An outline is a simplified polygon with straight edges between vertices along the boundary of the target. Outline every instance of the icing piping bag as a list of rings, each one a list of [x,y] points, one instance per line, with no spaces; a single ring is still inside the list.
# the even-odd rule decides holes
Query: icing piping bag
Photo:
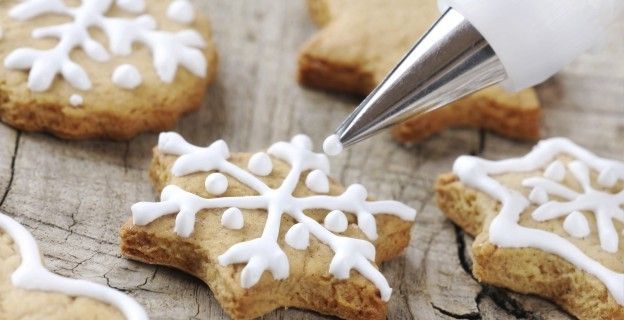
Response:
[[[469,94],[499,82],[508,90],[517,91],[542,82],[562,68],[583,52],[606,41],[607,29],[624,5],[622,0],[440,0],[438,2],[443,13],[424,36],[413,46],[382,82],[335,131],[335,135],[329,137],[324,145],[333,153],[367,138],[387,127],[413,116],[434,110]]]

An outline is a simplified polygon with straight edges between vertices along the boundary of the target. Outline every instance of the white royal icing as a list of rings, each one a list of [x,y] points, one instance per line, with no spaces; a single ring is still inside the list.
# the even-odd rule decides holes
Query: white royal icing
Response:
[[[531,202],[538,205],[541,205],[547,202],[549,199],[547,192],[542,188],[540,187],[534,187],[530,192],[528,197]]]
[[[269,156],[264,152],[259,152],[251,156],[249,160],[247,168],[251,172],[256,175],[261,176],[266,176],[271,173],[273,169],[273,165],[271,160]]]
[[[338,136],[334,134],[329,136],[325,139],[323,143],[323,147],[324,153],[330,156],[335,156],[341,153],[343,149],[343,146],[340,141]]]
[[[599,157],[564,138],[553,138],[540,142],[530,153],[523,157],[499,161],[491,161],[469,156],[462,156],[456,160],[453,170],[463,183],[484,192],[502,203],[501,211],[492,221],[489,228],[489,240],[500,247],[532,247],[556,254],[602,281],[619,304],[624,305],[624,274],[613,271],[588,256],[572,243],[559,235],[543,230],[521,226],[518,222],[520,214],[529,206],[529,201],[520,193],[505,187],[490,176],[510,172],[529,172],[545,167],[559,155],[565,154],[577,159],[568,165],[571,174],[582,187],[582,192],[578,192],[546,177],[534,177],[525,179],[522,183],[524,187],[541,188],[546,192],[563,199],[563,201],[552,200],[545,203],[533,211],[532,217],[540,222],[572,214],[576,211],[584,211],[593,213],[597,223],[600,242],[602,249],[608,252],[617,252],[619,237],[614,225],[613,218],[624,223],[624,190],[614,194],[596,190],[591,186],[589,168],[601,174],[608,171],[615,181],[624,179],[624,163]],[[568,222],[571,232],[582,231],[577,222]]]
[[[412,222],[416,214],[415,210],[399,202],[393,201],[367,201],[367,192],[362,185],[350,185],[340,196],[316,195],[296,198],[293,193],[298,184],[302,173],[309,170],[319,170],[328,175],[330,162],[324,154],[314,153],[311,149],[312,141],[305,135],[296,135],[290,142],[277,142],[268,149],[267,154],[289,163],[291,169],[279,187],[271,188],[261,180],[249,172],[228,161],[230,154],[225,142],[219,140],[207,147],[198,147],[188,143],[177,133],[170,132],[160,134],[158,146],[160,152],[179,156],[170,170],[175,177],[200,172],[219,171],[239,181],[255,191],[257,195],[230,197],[220,197],[207,199],[186,191],[175,185],[168,185],[162,190],[160,202],[140,202],[132,206],[133,222],[137,225],[145,225],[164,215],[177,214],[174,229],[179,236],[189,237],[193,230],[196,213],[202,209],[219,208],[261,209],[267,211],[267,220],[261,237],[233,245],[217,258],[222,266],[241,263],[245,264],[241,274],[241,286],[247,289],[257,283],[264,271],[269,271],[275,279],[283,279],[289,276],[289,260],[277,243],[283,214],[293,217],[297,224],[289,229],[286,236],[287,245],[297,249],[307,248],[310,234],[333,250],[334,256],[329,267],[329,272],[338,279],[348,279],[350,270],[354,269],[374,284],[380,291],[382,300],[388,301],[392,291],[384,277],[374,265],[375,257],[375,246],[370,242],[377,238],[375,214],[390,214]],[[339,210],[355,214],[358,226],[370,240],[351,238],[335,234],[304,213],[309,209]]]
[[[121,88],[130,90],[135,88],[139,86],[142,82],[142,77],[140,73],[137,68],[131,65],[127,64],[122,64],[115,69],[112,76],[112,82],[116,85]]]
[[[588,222],[584,215],[578,211],[574,211],[568,215],[565,219],[563,225],[565,231],[572,236],[578,238],[582,238],[587,236],[590,234],[590,230]]]
[[[93,39],[89,33],[89,28],[98,28],[108,37],[109,49],[112,54],[122,56],[130,54],[134,43],[139,43],[148,47],[152,55],[154,68],[162,82],[171,83],[180,65],[198,77],[205,77],[207,63],[201,49],[205,48],[204,38],[192,28],[176,32],[157,30],[157,23],[152,16],[145,14],[135,18],[109,17],[105,15],[113,4],[113,0],[82,0],[79,7],[68,7],[63,0],[24,0],[9,11],[9,16],[16,20],[23,21],[47,14],[55,14],[69,17],[73,19],[68,23],[37,28],[33,30],[32,35],[36,39],[52,37],[59,39],[58,44],[50,49],[18,48],[7,55],[4,60],[4,64],[7,69],[22,70],[29,70],[28,87],[34,92],[48,91],[56,75],[60,75],[73,87],[82,90],[89,90],[92,86],[91,80],[85,70],[70,58],[71,51],[79,47],[93,60],[101,62],[110,60],[110,54],[101,44]],[[143,11],[145,2],[137,0],[120,0],[116,3],[123,9],[133,12]]]
[[[214,195],[221,195],[226,191],[228,187],[228,183],[227,179],[224,174],[218,173],[211,173],[206,177],[205,182],[205,187],[208,192]]]
[[[613,168],[607,167],[599,173],[599,175],[597,181],[601,186],[608,187],[613,187],[616,183],[618,179],[618,177]]]
[[[111,305],[120,310],[127,320],[139,320],[148,319],[146,312],[134,299],[123,293],[103,285],[83,280],[73,279],[60,276],[51,272],[44,267],[37,243],[30,233],[22,225],[0,211],[0,227],[13,239],[18,249],[21,259],[21,263],[11,276],[11,282],[16,287],[28,290],[36,290],[61,293],[73,296],[83,296],[98,300]]]
[[[191,3],[187,0],[175,0],[170,3],[166,12],[166,16],[171,20],[183,24],[189,24],[193,22],[195,18],[194,9]]]
[[[312,170],[307,176],[305,182],[306,186],[311,190],[317,193],[329,193],[329,182],[328,178],[326,174],[320,170]]]
[[[145,8],[145,1],[143,0],[116,0],[116,4],[121,8],[126,11],[133,13],[140,13],[144,12]]]
[[[544,173],[544,177],[557,182],[562,182],[565,177],[565,168],[561,160],[557,160],[553,162],[545,169]]]
[[[327,214],[324,220],[324,227],[333,232],[337,232],[338,233],[343,232],[347,229],[348,223],[347,217],[342,211],[338,210],[333,210]]]
[[[308,247],[309,243],[309,230],[304,223],[297,223],[290,228],[287,232],[285,236],[285,240],[288,245],[296,249],[300,250],[304,250]]]
[[[291,144],[300,148],[308,150],[312,150],[313,147],[311,139],[306,135],[300,134],[294,136],[291,140]]]
[[[72,94],[69,99],[70,105],[77,107],[81,106],[83,103],[83,97],[80,95],[76,94]]]
[[[244,218],[240,209],[235,207],[227,208],[222,215],[221,220],[221,224],[225,227],[232,230],[239,230],[243,228],[244,224]]]

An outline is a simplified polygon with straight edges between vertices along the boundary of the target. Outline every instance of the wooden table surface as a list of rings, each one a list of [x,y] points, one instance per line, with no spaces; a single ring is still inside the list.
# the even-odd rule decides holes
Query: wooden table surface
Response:
[[[175,270],[132,262],[120,257],[118,246],[118,228],[130,215],[130,205],[138,201],[156,199],[146,173],[157,134],[145,134],[129,142],[92,141],[68,142],[47,135],[19,132],[0,124],[0,208],[24,224],[36,237],[50,269],[62,275],[96,281],[126,291],[143,304],[154,319],[218,319],[227,318],[204,283]],[[395,290],[389,305],[389,319],[507,319],[521,318],[568,319],[567,315],[548,302],[478,283],[471,277],[469,251],[471,239],[443,217],[434,203],[432,185],[437,174],[449,170],[456,156],[469,153],[495,159],[521,155],[530,150],[532,143],[518,143],[479,130],[459,129],[444,132],[410,149],[396,145],[386,133],[358,145],[339,158],[332,160],[332,174],[345,183],[362,182],[375,195],[404,201],[419,210],[410,245],[403,256],[383,265],[383,271]],[[200,111],[182,119],[176,129],[193,143],[204,144],[223,137],[234,151],[254,151],[268,147],[273,142],[300,133],[308,133],[318,145],[352,109],[358,99],[301,88],[295,81],[297,49],[316,30],[308,16],[304,1],[273,0],[251,1],[212,0],[199,3],[212,20],[220,58],[219,74]],[[604,156],[624,159],[624,39],[624,23],[619,28],[619,45],[610,45],[601,53],[586,55],[538,88],[544,107],[542,128],[544,137],[566,136]],[[272,312],[266,319],[319,319],[321,315],[292,309]]]

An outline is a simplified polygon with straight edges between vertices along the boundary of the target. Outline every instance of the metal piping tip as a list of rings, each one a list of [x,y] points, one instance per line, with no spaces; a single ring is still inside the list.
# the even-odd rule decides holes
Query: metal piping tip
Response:
[[[467,95],[505,79],[506,75],[504,67],[487,42],[475,28],[458,12],[450,7],[402,59],[383,81],[344,121],[335,132],[339,142],[343,147],[348,147],[377,133],[381,130],[413,116],[431,111]]]

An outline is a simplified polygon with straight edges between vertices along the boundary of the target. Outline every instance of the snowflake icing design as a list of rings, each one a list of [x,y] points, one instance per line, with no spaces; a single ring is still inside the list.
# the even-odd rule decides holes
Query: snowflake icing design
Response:
[[[9,11],[9,16],[15,20],[24,21],[48,14],[54,14],[70,17],[72,21],[62,24],[37,28],[33,30],[32,37],[38,39],[51,37],[60,40],[55,47],[45,50],[30,48],[19,48],[11,52],[3,61],[7,69],[29,70],[28,86],[32,91],[41,92],[49,89],[56,75],[61,75],[73,87],[82,90],[89,90],[93,86],[85,70],[70,58],[71,51],[80,47],[93,61],[104,62],[110,60],[111,56],[107,50],[90,36],[89,28],[95,27],[104,32],[108,39],[110,51],[115,55],[122,56],[129,55],[132,51],[132,44],[137,43],[145,45],[151,52],[155,69],[160,79],[167,83],[172,82],[179,64],[198,77],[206,77],[206,60],[201,50],[206,46],[204,39],[198,32],[192,29],[187,29],[177,32],[158,31],[156,20],[150,15],[144,14],[134,18],[111,17],[105,16],[113,4],[113,0],[82,0],[79,7],[68,7],[63,0],[26,0],[18,4]],[[132,13],[139,13],[145,10],[144,0],[116,0],[116,5],[125,11]]]
[[[584,237],[590,233],[587,220],[581,211],[593,212],[595,218],[602,250],[611,253],[617,253],[619,246],[619,231],[615,229],[614,220],[624,222],[624,214],[622,210],[624,203],[624,189],[614,194],[598,190],[592,186],[590,169],[598,173],[596,181],[601,187],[612,188],[620,181],[624,180],[624,163],[599,157],[565,138],[552,138],[540,142],[532,151],[523,157],[496,161],[491,161],[471,156],[461,156],[454,162],[453,171],[465,185],[484,192],[501,203],[500,211],[490,223],[488,231],[489,241],[497,246],[509,248],[536,248],[559,256],[599,279],[606,287],[620,305],[624,305],[624,274],[610,269],[588,255],[571,242],[555,233],[545,230],[522,226],[518,223],[521,214],[533,203],[539,205],[532,213],[532,218],[538,221],[544,221],[566,216],[563,226],[568,233],[575,237]],[[535,176],[523,180],[522,185],[531,189],[528,199],[518,191],[506,187],[493,176],[507,173],[536,171],[544,168],[543,177]],[[561,160],[556,160],[559,155],[566,155],[574,159],[567,166],[573,179],[577,181],[582,190],[576,191],[564,185],[566,177],[566,167]],[[550,195],[564,200],[549,200]]]
[[[566,216],[564,227],[568,233],[579,238],[589,235],[589,230],[585,216],[578,212],[583,211],[590,211],[594,213],[602,249],[612,253],[617,252],[619,245],[619,236],[612,220],[617,220],[624,223],[624,190],[614,194],[598,190],[592,187],[589,168],[586,164],[581,161],[575,160],[571,162],[567,166],[572,175],[582,188],[582,194],[562,184],[565,174],[565,166],[560,160],[556,160],[547,167],[543,177],[534,177],[526,179],[522,182],[523,186],[532,188],[529,199],[540,206],[531,214],[536,221],[544,221]],[[613,168],[600,172],[597,181],[603,187],[613,187],[617,180]],[[548,201],[548,194],[560,197],[567,201]]]
[[[215,208],[226,209],[221,220],[223,225],[232,229],[240,229],[243,223],[240,209],[262,209],[267,211],[267,221],[261,237],[233,245],[217,258],[222,266],[241,263],[246,264],[241,274],[241,287],[246,288],[254,286],[259,280],[264,271],[269,271],[275,279],[286,279],[289,274],[289,265],[287,256],[277,243],[282,215],[287,214],[298,222],[288,230],[284,237],[288,245],[299,250],[306,250],[311,235],[330,247],[334,253],[328,271],[338,279],[349,278],[350,269],[354,269],[374,284],[380,291],[382,300],[388,301],[392,291],[386,279],[374,265],[376,249],[372,243],[377,237],[375,214],[391,214],[412,222],[416,214],[415,210],[397,201],[367,201],[367,191],[362,185],[352,184],[339,196],[317,195],[296,198],[293,194],[303,172],[310,171],[305,185],[317,193],[327,192],[326,184],[329,171],[329,162],[325,154],[313,153],[311,140],[306,135],[297,135],[289,142],[276,142],[267,151],[254,154],[249,161],[247,171],[228,161],[230,155],[226,142],[219,140],[207,147],[197,147],[187,142],[177,133],[169,132],[160,134],[158,145],[160,152],[179,156],[170,170],[174,176],[182,176],[198,172],[218,171],[209,174],[206,179],[206,190],[217,195],[227,190],[227,180],[223,174],[231,176],[254,190],[258,194],[251,196],[204,198],[186,191],[175,185],[168,185],[161,191],[161,202],[141,202],[132,206],[133,222],[137,225],[145,225],[164,215],[177,213],[174,229],[179,236],[188,237],[193,232],[196,214],[202,209]],[[268,154],[286,162],[292,167],[281,185],[273,190],[255,175],[269,175],[272,165]],[[335,234],[347,230],[347,220],[344,212],[353,213],[357,218],[357,225],[369,241]],[[307,209],[324,209],[330,211],[322,224],[304,214]]]

